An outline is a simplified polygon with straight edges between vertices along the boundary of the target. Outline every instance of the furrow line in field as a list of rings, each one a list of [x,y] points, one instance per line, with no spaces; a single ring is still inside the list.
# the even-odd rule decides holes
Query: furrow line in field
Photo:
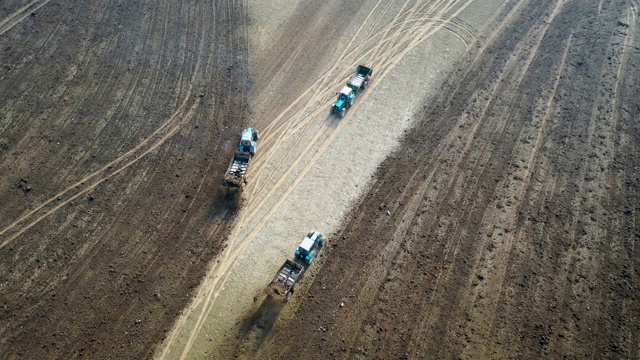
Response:
[[[531,125],[535,131],[534,143],[518,142],[512,156],[516,158],[525,155],[525,159],[511,179],[503,180],[503,185],[498,187],[496,206],[489,206],[482,222],[483,233],[487,234],[485,241],[492,243],[491,252],[487,251],[488,246],[479,246],[482,250],[475,265],[470,281],[481,276],[487,280],[474,286],[468,285],[469,289],[473,289],[470,304],[485,311],[473,313],[470,326],[475,328],[479,323],[492,324],[495,317],[495,305],[503,293],[502,285],[507,267],[507,259],[514,244],[517,240],[512,231],[518,206],[519,208],[530,177],[531,171],[534,167],[538,152],[547,130],[547,125],[555,110],[555,97],[562,73],[565,69],[568,51],[571,45],[571,37],[569,37],[556,75],[556,79],[544,108],[544,112],[538,120],[534,118]],[[546,33],[549,26],[562,7],[564,1],[558,1],[555,8],[546,24],[541,32],[528,60],[524,65],[521,76],[526,75],[528,67],[535,56]],[[488,348],[478,348],[474,345],[466,347],[465,352],[482,353],[489,357]],[[468,332],[467,336],[474,338],[479,335]]]
[[[51,0],[35,0],[21,8],[0,22],[0,36],[9,30],[43,6],[47,4]]]

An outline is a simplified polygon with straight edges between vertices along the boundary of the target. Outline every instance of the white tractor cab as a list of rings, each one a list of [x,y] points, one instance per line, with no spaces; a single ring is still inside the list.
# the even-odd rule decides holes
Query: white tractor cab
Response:
[[[242,152],[249,152],[252,156],[255,155],[256,149],[256,142],[259,138],[259,132],[253,128],[249,128],[244,130],[241,136],[241,140],[239,146],[239,150]]]
[[[313,231],[308,233],[306,237],[303,239],[295,253],[295,258],[303,260],[306,264],[310,264],[313,261],[320,249],[325,243],[325,239],[321,233],[316,231]]]
[[[353,89],[352,88],[348,86],[344,86],[340,92],[340,94],[339,98],[348,101],[349,106],[352,106],[355,98]]]
[[[355,100],[355,94],[352,88],[348,86],[344,86],[338,95],[338,99],[336,103],[333,108],[333,112],[340,115],[340,117],[344,117],[348,109],[354,104]]]

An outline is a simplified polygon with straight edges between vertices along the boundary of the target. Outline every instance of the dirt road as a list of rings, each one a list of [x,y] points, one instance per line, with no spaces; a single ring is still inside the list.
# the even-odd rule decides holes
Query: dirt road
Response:
[[[388,3],[376,1],[350,2],[348,12],[342,0],[325,2],[301,2],[270,40],[264,42],[250,62],[254,80],[251,123],[261,129],[260,151],[251,170],[249,188],[228,247],[207,275],[192,302],[156,354],[161,359],[222,358],[232,355],[242,318],[261,305],[265,287],[284,259],[291,257],[298,243],[307,231],[314,229],[329,232],[338,229],[342,218],[370,180],[380,162],[398,144],[397,140],[412,121],[413,109],[435,90],[475,35],[474,20],[478,29],[500,7],[501,1],[487,2],[462,1],[446,2],[398,2]],[[330,104],[359,62],[374,68],[374,80],[343,120],[330,114]]]
[[[640,358],[639,251],[635,245],[640,237],[638,220],[640,156],[639,100],[636,96],[640,82],[637,1],[531,1],[509,3],[470,47],[456,71],[449,76],[439,97],[424,104],[417,127],[405,137],[400,148],[380,168],[371,187],[345,221],[344,228],[335,235],[318,272],[285,308],[270,332],[258,341],[248,337],[237,356],[253,358],[297,358],[303,349],[306,358],[495,358]]]
[[[638,282],[640,136],[638,4],[636,0],[533,1],[472,0],[348,1],[104,1],[88,3],[60,0],[11,0],[0,3],[0,244],[0,353],[8,359],[41,358],[367,358],[640,358]],[[265,285],[310,229],[322,230],[330,240],[287,306],[263,301]],[[243,200],[219,185],[244,125],[256,126],[262,134]],[[364,62],[374,68],[374,80],[344,120],[329,115],[329,105],[356,65]]]

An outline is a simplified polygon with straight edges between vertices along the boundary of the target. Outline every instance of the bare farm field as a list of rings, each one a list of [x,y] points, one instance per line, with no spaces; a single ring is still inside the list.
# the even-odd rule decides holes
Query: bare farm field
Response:
[[[163,359],[284,358],[351,359],[635,359],[640,358],[640,210],[640,47],[637,1],[432,0],[384,1],[119,1],[9,0],[0,5],[0,357],[11,359],[80,358]],[[263,291],[284,259],[291,258],[299,241],[311,229],[323,231],[329,240],[286,305],[272,303]],[[255,126],[261,134],[244,193],[222,186],[224,173],[245,126]],[[343,119],[329,113],[330,106],[358,63],[374,68],[373,80]]]

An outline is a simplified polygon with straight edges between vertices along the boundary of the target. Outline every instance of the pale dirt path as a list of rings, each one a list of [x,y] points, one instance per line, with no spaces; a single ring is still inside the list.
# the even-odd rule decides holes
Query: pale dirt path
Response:
[[[43,6],[47,4],[50,0],[34,0],[29,3],[23,7],[14,12],[4,19],[0,21],[0,35],[2,35],[9,30],[19,23],[28,16],[35,13],[39,9]]]
[[[299,358],[303,347],[305,358],[358,359],[421,358],[520,359],[545,358],[638,358],[637,291],[637,240],[639,132],[637,117],[638,60],[631,55],[637,47],[637,2],[508,2],[496,21],[483,32],[485,42],[472,47],[445,85],[440,96],[421,113],[419,124],[382,166],[366,195],[346,219],[343,228],[326,251],[316,276],[305,280],[264,341],[259,325],[255,327],[258,337],[243,337],[241,355],[260,349],[249,358]]]
[[[256,126],[263,130],[259,153],[251,170],[251,182],[245,194],[246,200],[226,250],[214,264],[201,285],[191,306],[187,308],[157,353],[156,358],[206,358],[218,353],[227,340],[236,337],[238,322],[252,311],[254,297],[258,297],[284,259],[290,258],[298,242],[308,230],[317,229],[328,234],[335,231],[352,204],[365,189],[376,167],[397,144],[398,139],[411,124],[413,114],[426,96],[431,97],[475,35],[474,31],[492,16],[503,1],[475,1],[387,2],[368,1],[354,17],[343,37],[331,45],[331,61],[321,64],[323,72],[307,92],[292,98],[275,118],[255,118]],[[358,62],[374,66],[374,81],[344,120],[329,115],[329,105],[349,73]],[[249,1],[251,49],[258,51],[270,43],[269,35],[276,37],[286,19],[279,4],[253,6]],[[284,87],[277,75],[285,77],[287,71],[295,71],[297,65],[288,63],[265,87],[266,91],[255,95],[254,112],[263,115],[278,101]],[[298,47],[312,46],[313,38]],[[289,4],[286,11],[292,13],[294,7]],[[270,11],[278,15],[270,18]]]

